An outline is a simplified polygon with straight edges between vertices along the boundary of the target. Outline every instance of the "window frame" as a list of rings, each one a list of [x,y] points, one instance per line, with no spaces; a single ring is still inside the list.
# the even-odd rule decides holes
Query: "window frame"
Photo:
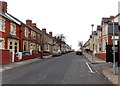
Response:
[[[0,17],[0,21],[1,19],[3,23],[3,29],[0,30],[1,32],[5,32],[5,20],[4,19]]]
[[[5,49],[5,42],[4,38],[0,38],[0,42],[2,43],[2,48],[0,48],[1,49]]]
[[[16,35],[16,25],[12,23],[10,25],[10,34],[15,35]],[[14,33],[12,33],[12,27],[11,29],[12,24],[14,27]]]
[[[8,49],[10,50],[14,50],[15,52],[15,45],[16,47],[15,43],[17,43],[17,52],[16,53],[20,52],[19,51],[19,41],[17,40],[9,39],[8,42]],[[12,49],[10,49],[10,42],[12,42]]]
[[[28,37],[28,28],[25,28],[25,32],[24,33],[25,37]]]

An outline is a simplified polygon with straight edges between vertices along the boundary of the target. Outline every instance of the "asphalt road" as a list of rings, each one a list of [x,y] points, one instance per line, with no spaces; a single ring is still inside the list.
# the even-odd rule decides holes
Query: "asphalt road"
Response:
[[[105,77],[98,73],[97,73],[87,59],[82,55],[75,55],[75,53],[71,53],[57,57],[49,58],[51,59],[46,59],[29,64],[19,67],[9,70],[3,72],[3,84],[111,84],[108,80],[104,78]]]

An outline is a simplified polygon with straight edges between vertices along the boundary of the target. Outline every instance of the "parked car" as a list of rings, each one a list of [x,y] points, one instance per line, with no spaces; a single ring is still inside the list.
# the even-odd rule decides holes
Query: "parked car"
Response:
[[[79,51],[76,51],[76,55],[82,55],[82,51],[81,50],[77,50]]]
[[[61,50],[62,54],[66,54],[68,52],[65,50]]]
[[[54,56],[58,56],[62,55],[62,54],[61,50],[54,50],[52,54],[53,58]]]

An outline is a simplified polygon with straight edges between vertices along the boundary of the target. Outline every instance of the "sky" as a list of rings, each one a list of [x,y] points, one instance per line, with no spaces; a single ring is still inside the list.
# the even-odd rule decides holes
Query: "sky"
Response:
[[[25,23],[26,20],[29,19],[33,21],[33,23],[37,23],[37,27],[41,29],[46,27],[48,34],[51,30],[53,32],[53,36],[60,34],[64,34],[66,38],[66,43],[70,45],[74,49],[76,50],[79,49],[78,44],[79,41],[83,41],[84,44],[87,40],[88,40],[92,30],[91,24],[94,24],[94,30],[96,30],[97,25],[100,25],[102,17],[108,17],[112,15],[114,15],[113,16],[118,14],[118,4],[119,0],[3,0],[6,1],[8,4],[8,13],[9,13],[16,17]]]

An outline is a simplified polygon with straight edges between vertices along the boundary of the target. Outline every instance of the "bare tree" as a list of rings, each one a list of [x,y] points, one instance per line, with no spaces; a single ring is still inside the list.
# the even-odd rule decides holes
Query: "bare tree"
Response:
[[[82,51],[83,44],[83,41],[79,41],[78,44],[78,45]]]
[[[57,42],[60,47],[60,51],[62,47],[62,42],[66,43],[65,42],[66,36],[65,38],[64,34],[60,34],[56,36],[56,38]]]

